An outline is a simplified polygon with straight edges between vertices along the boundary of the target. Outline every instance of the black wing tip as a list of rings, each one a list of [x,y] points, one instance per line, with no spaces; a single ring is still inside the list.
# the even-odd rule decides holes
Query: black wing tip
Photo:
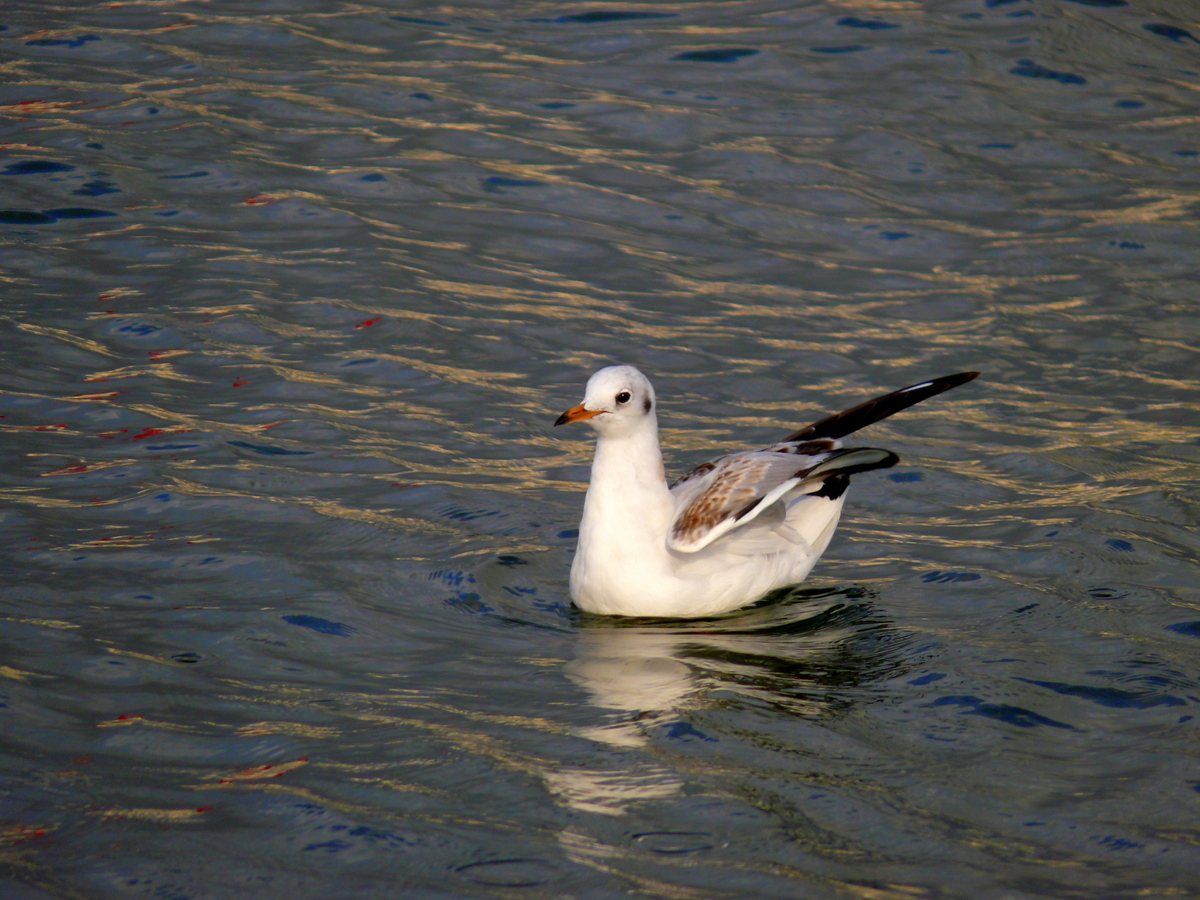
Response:
[[[912,392],[921,392],[929,396],[945,391],[969,382],[980,376],[981,372],[977,371],[967,371],[939,377],[905,387],[892,393],[897,394],[904,394]]]
[[[785,438],[784,442],[830,438],[838,439],[890,416],[919,402],[971,381],[980,376],[980,371],[967,371],[920,382],[867,401],[840,413],[836,413],[797,431]]]
[[[847,448],[843,453],[850,455],[865,450],[873,450],[886,454],[876,461],[851,465],[836,470],[836,474],[848,476],[878,469],[891,468],[900,463],[900,457],[892,451],[879,448]]]
[[[933,381],[946,384],[948,389],[967,383],[976,379],[982,374],[980,371],[967,371],[941,377]]]
[[[850,476],[864,472],[895,467],[900,461],[899,456],[893,452],[877,448],[873,448],[886,455],[875,462],[849,466],[835,471],[824,477],[820,488],[813,492],[810,496],[821,497],[831,500],[836,500],[844,494],[850,483]],[[852,450],[845,450],[847,454],[867,448],[856,448]]]

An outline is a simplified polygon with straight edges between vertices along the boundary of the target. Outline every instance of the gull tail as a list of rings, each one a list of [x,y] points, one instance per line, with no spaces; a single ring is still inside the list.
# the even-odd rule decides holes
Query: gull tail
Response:
[[[824,438],[838,439],[877,422],[926,399],[975,379],[981,373],[972,371],[945,376],[910,386],[867,401],[842,412],[831,415],[797,431],[785,438],[784,442],[815,440]]]

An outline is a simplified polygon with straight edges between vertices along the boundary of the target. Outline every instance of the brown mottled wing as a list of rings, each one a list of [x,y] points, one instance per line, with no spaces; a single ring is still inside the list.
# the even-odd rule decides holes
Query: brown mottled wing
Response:
[[[767,453],[790,454],[794,456],[816,456],[841,447],[840,441],[825,439],[806,441],[784,441],[759,450],[740,453],[703,463],[686,473],[671,484],[670,488],[674,493],[678,487],[712,472],[727,461],[751,453]],[[794,459],[785,464],[785,467],[796,468]]]
[[[716,463],[707,472],[700,474],[704,481],[694,484],[692,491],[680,491],[681,501],[687,496],[669,532],[668,545],[673,549],[684,551],[696,549],[708,542],[706,538],[720,525],[743,510],[751,510],[764,498],[763,488],[772,481],[778,483],[790,477],[796,469],[794,457],[784,460],[790,465],[771,480],[772,468],[780,468],[780,463],[772,460],[767,453],[751,451],[724,458]]]
[[[791,492],[808,493],[816,491],[830,477],[894,465],[899,459],[889,451],[872,448],[833,449],[830,442],[813,442],[806,444],[779,444],[771,448],[735,454],[698,468],[671,488],[679,499],[680,507],[667,538],[668,548],[680,552],[697,552],[734,528],[750,521],[778,499]]]
[[[921,401],[975,379],[979,372],[963,372],[915,384],[827,417],[793,433],[782,442],[762,450],[748,451],[703,464],[673,483],[671,491],[678,498],[679,511],[667,537],[668,548],[681,552],[697,552],[734,528],[751,521],[774,502],[788,494],[816,494],[832,499],[839,497],[850,474],[893,465],[899,460],[892,452],[871,448],[841,449],[839,439]]]

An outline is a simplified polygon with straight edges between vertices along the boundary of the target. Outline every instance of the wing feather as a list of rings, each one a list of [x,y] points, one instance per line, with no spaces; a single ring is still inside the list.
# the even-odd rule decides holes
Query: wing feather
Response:
[[[785,495],[817,492],[828,478],[894,465],[899,459],[889,451],[873,448],[831,449],[828,442],[821,442],[820,448],[812,446],[813,453],[797,452],[796,448],[805,446],[780,444],[768,449],[742,452],[700,467],[678,482],[673,489],[680,501],[679,510],[668,533],[667,544],[670,549],[691,554],[702,549],[733,529],[751,521]]]
[[[830,416],[797,431],[778,444],[759,450],[746,451],[702,464],[678,479],[670,488],[678,503],[678,511],[666,538],[669,549],[689,554],[703,549],[732,530],[753,521],[778,500],[809,494],[832,501],[840,497],[852,473],[893,466],[899,458],[889,451],[873,448],[841,449],[840,438],[887,417],[914,404],[975,379],[980,373],[972,371],[946,376],[906,387]],[[739,533],[749,541],[751,533],[744,529]],[[786,538],[779,524],[772,529]]]
[[[981,374],[976,370],[941,377],[906,387],[867,401],[849,409],[836,413],[800,429],[787,437],[784,441],[809,441],[820,438],[838,439],[884,419],[919,402],[973,380]]]

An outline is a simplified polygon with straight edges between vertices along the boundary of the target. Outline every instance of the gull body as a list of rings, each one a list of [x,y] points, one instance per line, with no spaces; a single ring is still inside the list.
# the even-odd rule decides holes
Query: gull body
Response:
[[[555,425],[587,420],[598,435],[570,578],[570,591],[575,604],[587,612],[619,616],[698,617],[718,615],[757,600],[769,591],[802,581],[826,549],[839,520],[850,474],[895,465],[896,454],[876,448],[843,448],[839,438],[925,398],[975,378],[978,373],[963,373],[905,388],[819,421],[768,447],[736,453],[699,466],[671,485],[667,484],[658,437],[656,396],[650,381],[634,366],[620,365],[599,369],[588,382],[583,402],[560,416]]]

